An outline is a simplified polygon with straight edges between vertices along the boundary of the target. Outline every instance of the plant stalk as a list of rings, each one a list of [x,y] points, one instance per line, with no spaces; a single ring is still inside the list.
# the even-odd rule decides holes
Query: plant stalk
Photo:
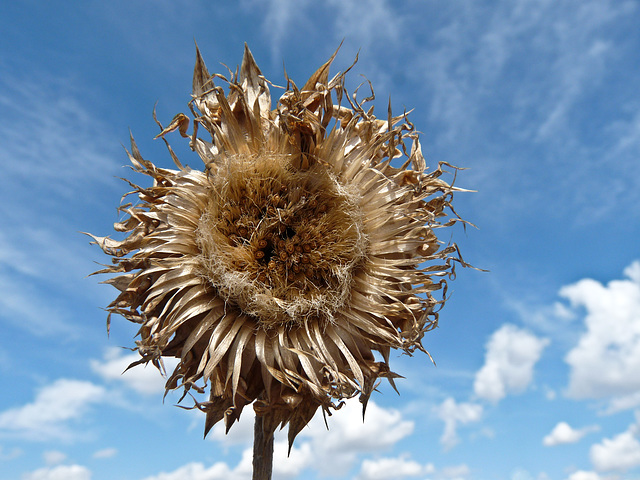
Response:
[[[253,473],[252,480],[271,480],[272,476],[273,450],[273,434],[266,437],[263,426],[263,421],[264,417],[256,415],[254,426],[253,464]]]

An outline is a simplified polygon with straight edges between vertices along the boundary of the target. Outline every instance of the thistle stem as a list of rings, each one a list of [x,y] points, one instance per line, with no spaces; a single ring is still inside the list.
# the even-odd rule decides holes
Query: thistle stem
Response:
[[[263,427],[263,416],[256,415],[254,426],[253,464],[253,473],[252,480],[271,480],[272,476],[273,450],[273,435],[266,436]]]

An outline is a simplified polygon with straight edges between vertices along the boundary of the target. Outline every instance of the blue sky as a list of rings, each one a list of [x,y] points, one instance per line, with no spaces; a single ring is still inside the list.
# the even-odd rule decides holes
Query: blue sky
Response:
[[[238,65],[246,41],[267,79],[284,84],[283,66],[299,85],[344,42],[332,71],[345,70],[360,50],[359,61],[347,81],[352,89],[366,76],[375,86],[377,111],[384,117],[389,97],[396,113],[410,108],[429,165],[444,161],[464,168],[456,184],[477,191],[456,196],[456,211],[479,227],[450,232],[467,261],[490,272],[459,270],[438,328],[423,342],[438,364],[435,368],[424,355],[391,357],[392,367],[406,378],[397,382],[400,396],[384,384],[373,397],[363,425],[358,406],[349,404],[330,418],[327,432],[320,417],[301,433],[288,460],[282,438],[277,437],[274,479],[591,480],[640,478],[640,56],[640,2],[620,0],[389,1],[381,0],[282,0],[226,2],[181,1],[4,2],[0,9],[0,225],[0,470],[1,480],[208,480],[249,478],[252,419],[248,414],[226,435],[217,427],[203,440],[203,415],[173,407],[177,398],[162,400],[163,380],[152,367],[120,373],[130,361],[135,327],[116,317],[107,338],[104,308],[114,296],[113,288],[85,276],[107,259],[79,231],[108,235],[117,216],[116,207],[127,186],[115,177],[129,175],[124,149],[131,129],[144,156],[162,165],[171,165],[151,115],[155,102],[162,123],[188,108],[196,39],[211,72]],[[177,137],[171,142],[183,162],[199,168],[201,162]]]

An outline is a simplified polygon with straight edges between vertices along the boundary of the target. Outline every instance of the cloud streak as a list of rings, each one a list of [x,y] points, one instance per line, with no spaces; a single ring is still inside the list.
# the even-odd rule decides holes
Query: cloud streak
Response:
[[[443,401],[435,410],[438,417],[443,421],[445,426],[440,441],[445,450],[449,450],[459,443],[459,438],[457,434],[457,429],[459,425],[464,425],[480,421],[483,413],[483,408],[481,404],[467,403],[457,403],[451,396]]]

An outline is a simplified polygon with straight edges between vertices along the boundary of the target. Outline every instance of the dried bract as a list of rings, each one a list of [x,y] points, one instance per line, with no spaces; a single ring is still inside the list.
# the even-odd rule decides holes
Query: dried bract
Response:
[[[344,73],[329,79],[330,58],[300,89],[291,80],[272,111],[269,85],[246,47],[240,71],[230,79],[209,74],[198,50],[190,106],[194,117],[192,133],[188,116],[179,113],[158,137],[177,130],[205,162],[202,172],[182,165],[167,142],[177,170],[161,168],[142,158],[134,141],[129,156],[135,170],[154,179],[152,187],[133,186],[140,202],[119,208],[128,217],[114,228],[125,233],[123,240],[92,236],[105,253],[113,257],[113,265],[95,273],[117,274],[107,281],[121,292],[107,309],[141,325],[137,347],[142,362],[162,367],[162,357],[177,357],[180,361],[166,383],[166,391],[181,388],[186,392],[208,393],[208,401],[196,401],[196,407],[206,413],[205,433],[221,419],[229,429],[249,403],[263,419],[267,434],[288,423],[290,443],[320,407],[327,413],[358,393],[365,406],[379,378],[397,378],[388,365],[392,348],[409,353],[424,349],[421,343],[424,334],[435,327],[446,292],[446,279],[454,274],[453,261],[461,261],[455,245],[442,246],[433,231],[460,221],[450,208],[454,188],[442,179],[444,164],[428,173],[416,132],[405,115],[378,119],[344,89]]]

